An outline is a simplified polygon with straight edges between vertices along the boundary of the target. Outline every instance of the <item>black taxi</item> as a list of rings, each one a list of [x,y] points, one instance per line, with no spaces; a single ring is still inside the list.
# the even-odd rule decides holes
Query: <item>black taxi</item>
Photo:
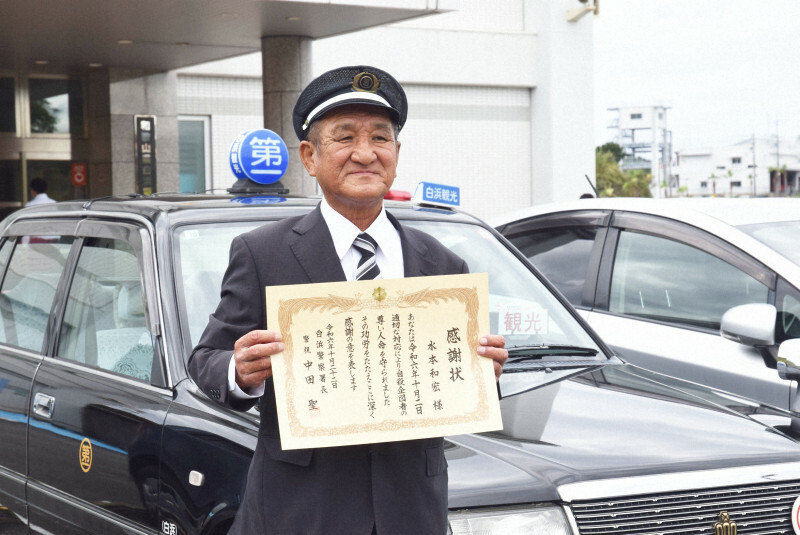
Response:
[[[320,200],[269,196],[199,195],[120,196],[27,208],[10,215],[3,223],[0,249],[0,533],[226,534],[241,500],[258,427],[258,411],[235,412],[206,397],[187,374],[186,361],[216,305],[232,237],[255,227],[312,210]],[[551,285],[502,237],[480,221],[456,210],[387,201],[387,207],[402,223],[429,232],[467,261],[471,271],[489,273],[492,331],[505,335],[511,354],[501,381],[502,431],[446,437],[452,534],[593,533],[714,533],[718,527],[745,533],[770,533],[791,531],[793,505],[800,494],[800,445],[791,436],[791,413],[628,365],[616,357]]]

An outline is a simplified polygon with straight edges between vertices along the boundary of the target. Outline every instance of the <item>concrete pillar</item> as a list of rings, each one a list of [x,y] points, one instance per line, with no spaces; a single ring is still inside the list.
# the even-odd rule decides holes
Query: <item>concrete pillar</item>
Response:
[[[264,127],[277,133],[285,140],[289,152],[290,162],[285,175],[280,181],[294,195],[314,195],[316,191],[316,181],[308,175],[299,159],[298,149],[299,143],[292,125],[292,110],[301,91],[311,80],[311,38],[294,36],[266,37],[262,39],[262,72]]]
[[[110,111],[109,74],[108,69],[92,71],[88,76],[87,101],[88,129],[89,133],[88,146],[88,177],[86,189],[82,198],[92,198],[111,195],[112,189],[112,177]]]
[[[111,167],[113,194],[127,194],[136,192],[136,162],[134,150],[135,127],[133,118],[137,115],[156,116],[156,192],[179,192],[179,161],[177,107],[177,74],[173,72],[151,74],[135,71],[112,69],[109,74],[110,116],[110,131],[112,162]]]
[[[540,69],[535,76],[536,85],[532,93],[531,105],[532,121],[532,205],[544,203],[578,199],[584,193],[593,193],[585,175],[595,182],[593,90],[593,14],[587,14],[575,22],[567,22],[567,12],[585,5],[577,0],[525,0],[526,28],[533,28],[536,34],[535,53],[536,66]]]

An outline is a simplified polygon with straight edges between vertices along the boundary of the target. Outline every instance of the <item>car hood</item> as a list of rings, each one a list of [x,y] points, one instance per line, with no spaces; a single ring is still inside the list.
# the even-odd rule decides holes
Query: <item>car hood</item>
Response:
[[[719,395],[715,403],[713,391],[625,364],[605,367],[501,400],[504,429],[498,432],[447,437],[450,508],[534,502],[560,501],[557,488],[561,485],[584,481],[800,460],[800,443],[752,418],[762,411],[757,404],[747,404],[747,416]],[[766,414],[773,410],[764,406]]]

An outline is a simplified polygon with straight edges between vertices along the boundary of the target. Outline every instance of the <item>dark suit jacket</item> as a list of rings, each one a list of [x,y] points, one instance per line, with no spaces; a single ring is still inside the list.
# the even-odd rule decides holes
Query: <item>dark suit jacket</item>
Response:
[[[230,534],[326,534],[369,535],[375,525],[379,534],[445,534],[447,529],[447,477],[442,438],[309,450],[281,450],[273,384],[270,378],[261,401],[261,420],[258,442],[248,477],[246,494]],[[254,402],[231,399],[227,384],[228,367],[235,341],[250,330],[265,328],[266,317],[264,288],[275,285],[346,281],[326,223],[318,207],[309,214],[269,224],[236,238],[231,244],[230,263],[222,284],[220,303],[189,360],[189,372],[206,395],[241,411],[250,408]],[[390,216],[401,237],[405,277],[462,273],[468,272],[466,263],[430,236],[415,229],[403,227]]]

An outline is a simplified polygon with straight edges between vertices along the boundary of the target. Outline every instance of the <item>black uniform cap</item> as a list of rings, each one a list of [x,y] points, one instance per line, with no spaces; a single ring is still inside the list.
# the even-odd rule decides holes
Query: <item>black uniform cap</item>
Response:
[[[293,111],[293,127],[299,140],[305,140],[311,123],[320,118],[329,111],[337,107],[354,104],[364,104],[378,106],[388,110],[398,126],[398,130],[403,127],[407,116],[407,101],[405,93],[398,81],[385,71],[369,66],[350,66],[339,68],[326,72],[315,79],[301,92]]]

